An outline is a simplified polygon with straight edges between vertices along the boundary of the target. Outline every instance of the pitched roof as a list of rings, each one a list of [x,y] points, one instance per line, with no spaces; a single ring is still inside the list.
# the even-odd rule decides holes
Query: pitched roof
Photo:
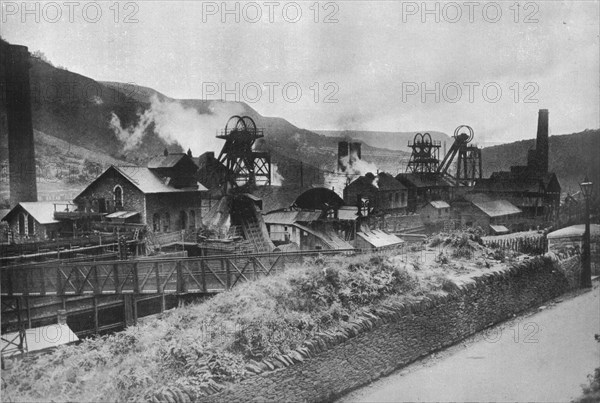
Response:
[[[384,172],[380,172],[377,176],[378,176],[377,186],[378,186],[380,190],[401,190],[406,189],[406,186],[401,183],[395,179],[392,175]]]
[[[480,209],[484,213],[490,217],[494,217],[510,215],[521,213],[522,211],[507,200],[494,200],[490,201],[477,201],[473,202],[473,205]]]
[[[12,209],[0,209],[0,220],[2,220],[11,210]]]
[[[48,224],[59,223],[54,217],[54,210],[55,212],[54,202],[20,202],[4,217],[8,220],[9,216],[10,216],[21,207],[39,223],[43,225]]]
[[[252,193],[262,199],[263,203],[262,212],[268,212],[288,208],[292,206],[298,196],[308,189],[308,187],[292,187],[270,186],[260,186]]]
[[[377,229],[375,230],[369,230],[357,232],[357,235],[370,244],[374,247],[377,248],[387,247],[404,243],[404,241],[395,235]]]
[[[135,166],[117,166],[111,165],[79,194],[76,199],[89,188],[103,177],[109,170],[115,170],[142,192],[146,194],[159,193],[187,192],[194,191],[207,191],[206,187],[198,183],[198,189],[178,189],[170,186],[148,168]]]
[[[178,164],[187,154],[181,153],[172,153],[174,154],[163,155],[157,156],[153,158],[148,162],[147,167],[151,169],[160,168],[171,168]]]

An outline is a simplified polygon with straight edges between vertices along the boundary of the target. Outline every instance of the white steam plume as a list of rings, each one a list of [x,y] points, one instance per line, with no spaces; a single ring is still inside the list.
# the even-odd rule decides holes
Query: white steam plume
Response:
[[[159,100],[158,96],[152,95],[150,108],[140,115],[137,124],[123,128],[117,115],[113,112],[109,125],[119,140],[123,142],[124,151],[130,151],[138,147],[146,133],[147,128],[153,123],[155,132],[169,144],[178,143],[185,149],[190,148],[195,155],[199,155],[207,151],[219,151],[223,145],[223,141],[215,137],[217,130],[224,128],[230,116],[243,114],[245,110],[241,104],[236,104],[212,101],[209,110],[210,114],[200,114],[195,108],[183,106],[179,101]]]

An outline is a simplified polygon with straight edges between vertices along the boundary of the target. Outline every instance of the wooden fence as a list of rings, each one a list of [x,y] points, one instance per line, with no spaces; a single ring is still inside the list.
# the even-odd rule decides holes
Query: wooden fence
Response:
[[[540,255],[546,253],[547,249],[547,238],[542,234],[536,235],[522,237],[486,237],[482,238],[484,245],[492,248],[510,250],[521,253],[536,255]]]

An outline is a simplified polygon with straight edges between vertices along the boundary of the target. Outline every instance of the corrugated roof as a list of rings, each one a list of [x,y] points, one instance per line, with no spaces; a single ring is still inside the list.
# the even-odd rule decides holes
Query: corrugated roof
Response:
[[[490,217],[494,217],[510,215],[521,213],[522,211],[507,200],[495,200],[491,201],[476,201],[472,203],[484,213]]]
[[[434,207],[434,208],[439,209],[445,208],[449,208],[450,206],[447,202],[443,201],[432,201],[428,203]]]
[[[363,231],[357,232],[357,236],[359,236],[374,247],[377,248],[387,247],[402,244],[404,241],[395,235],[387,233],[381,230],[369,230],[367,231]]]
[[[144,193],[159,193],[182,192],[196,191],[197,190],[182,189],[178,189],[168,185],[165,183],[148,168],[132,166],[113,166],[118,171],[134,185]],[[205,191],[208,189],[199,183],[197,191]]]
[[[290,225],[296,222],[309,222],[317,220],[320,217],[321,213],[317,211],[310,211],[302,210],[300,211],[277,211],[266,214],[263,218],[266,224]]]
[[[29,214],[34,217],[35,220],[41,224],[47,224],[58,223],[58,221],[54,219],[54,202],[22,202],[17,205],[19,205]]]
[[[334,231],[330,230],[321,230],[316,228],[312,228],[296,223],[292,224],[298,228],[307,232],[320,239],[332,249],[354,249],[352,245],[339,237]]]

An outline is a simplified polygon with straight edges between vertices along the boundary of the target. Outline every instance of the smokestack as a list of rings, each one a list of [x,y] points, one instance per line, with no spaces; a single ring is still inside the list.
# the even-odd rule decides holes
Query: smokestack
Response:
[[[346,166],[341,162],[343,158],[349,158],[350,150],[350,146],[348,142],[344,141],[340,141],[338,144],[338,170],[339,172],[343,172],[346,170]]]
[[[539,112],[536,145],[536,157],[537,162],[536,166],[538,174],[544,175],[548,173],[548,165],[549,147],[548,138],[549,134],[548,130],[549,126],[549,111],[546,109],[540,109]]]
[[[359,142],[354,142],[350,143],[350,155],[356,154],[357,159],[361,160],[361,143]]]
[[[28,48],[24,46],[12,45],[2,41],[1,46],[1,61],[0,72],[1,79],[0,128],[4,133],[8,132],[8,161],[10,188],[10,201],[11,207],[20,202],[37,201],[36,170],[32,121],[29,71],[30,67]]]

